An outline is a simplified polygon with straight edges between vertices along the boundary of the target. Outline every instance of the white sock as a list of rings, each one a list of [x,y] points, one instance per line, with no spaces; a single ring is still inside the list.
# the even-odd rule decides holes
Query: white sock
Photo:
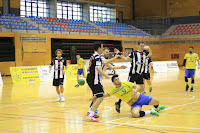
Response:
[[[89,107],[88,113],[89,112],[90,113],[92,111],[92,107]]]
[[[152,85],[149,86],[152,87]]]
[[[60,93],[59,95],[60,99],[62,96]]]
[[[94,112],[92,111],[90,111],[89,117],[90,117],[94,116]]]
[[[149,110],[147,111],[145,111],[145,116],[150,116],[151,115],[151,111]]]

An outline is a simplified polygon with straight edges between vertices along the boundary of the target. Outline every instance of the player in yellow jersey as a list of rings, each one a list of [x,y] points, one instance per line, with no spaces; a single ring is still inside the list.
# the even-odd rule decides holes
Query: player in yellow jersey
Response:
[[[135,84],[136,83],[128,82],[129,81],[121,82],[119,79],[118,75],[113,75],[112,77],[112,81],[116,87],[110,90],[106,93],[105,92],[103,98],[108,97],[114,95],[119,98],[126,102],[130,107],[131,105],[131,113],[134,118],[142,117],[146,116],[150,114],[154,115],[159,116],[158,111],[165,109],[165,106],[159,106],[159,100],[156,99],[150,96],[144,95],[139,93],[140,89],[140,86]],[[143,105],[153,105],[155,109],[153,109],[153,108],[148,111],[143,111],[141,110]],[[93,98],[89,99],[94,101],[96,98],[97,97],[93,96]]]
[[[193,49],[195,49],[191,46],[190,48],[189,46],[189,53],[185,54],[183,65],[183,69],[185,69],[185,78],[186,86],[186,90],[187,92],[189,87],[188,82],[188,78],[191,78],[191,90],[189,91],[193,92],[194,82],[195,73],[196,65],[197,60],[198,62],[198,66],[199,64],[198,68],[200,68],[200,65],[199,58],[198,54],[194,53],[193,54]]]
[[[78,84],[79,77],[82,73],[85,79],[86,77],[86,75],[84,73],[84,66],[85,64],[83,58],[82,59],[78,53],[76,57],[77,57],[78,70],[77,68],[77,85],[74,87],[79,87],[79,82]]]

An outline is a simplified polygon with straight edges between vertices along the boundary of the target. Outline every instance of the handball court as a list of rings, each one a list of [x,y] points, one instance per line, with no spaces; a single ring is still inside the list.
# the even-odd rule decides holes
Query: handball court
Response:
[[[127,133],[131,132],[144,133],[200,133],[200,86],[199,71],[196,72],[196,77],[194,89],[194,92],[185,92],[184,71],[180,69],[180,72],[162,73],[152,73],[151,78],[153,87],[153,91],[149,94],[148,90],[148,86],[146,86],[146,94],[154,97],[160,99],[160,105],[166,106],[165,110],[161,111],[159,117],[151,116],[140,118],[131,118],[130,107],[124,102],[122,102],[121,113],[116,113],[114,103],[119,99],[114,96],[108,98],[103,101],[99,108],[100,122],[98,123],[86,121],[86,115],[90,103],[89,99],[92,95],[91,91],[87,84],[76,88],[76,80],[65,80],[64,86],[66,91],[64,93],[66,100],[65,102],[56,102],[57,96],[55,89],[52,85],[52,82],[44,82],[20,84],[12,84],[12,80],[11,77],[3,77],[4,86],[0,88],[0,133],[7,133],[11,132],[18,133],[80,133]],[[103,79],[102,84],[106,92],[113,87],[111,80]],[[127,76],[120,76],[121,81],[127,81]],[[154,106],[143,106],[143,110],[148,110]],[[190,86],[190,79],[189,84]]]

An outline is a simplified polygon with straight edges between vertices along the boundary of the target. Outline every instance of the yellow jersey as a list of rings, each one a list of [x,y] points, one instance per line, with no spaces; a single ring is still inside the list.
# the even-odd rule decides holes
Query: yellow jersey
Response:
[[[130,82],[126,81],[125,82],[121,82],[121,86],[118,88],[116,88],[116,87],[112,89],[107,92],[109,96],[114,95],[120,99],[121,99],[126,102],[129,103],[127,102],[131,101],[132,97],[131,98],[132,92],[136,89],[132,88],[135,86],[135,83]]]
[[[78,68],[79,69],[83,69],[84,67],[84,62],[83,58],[81,58],[77,60]]]
[[[187,55],[186,53],[184,59],[186,59],[186,69],[196,69],[196,61],[200,59],[199,58],[198,54],[194,53],[190,54],[191,53],[187,53]]]

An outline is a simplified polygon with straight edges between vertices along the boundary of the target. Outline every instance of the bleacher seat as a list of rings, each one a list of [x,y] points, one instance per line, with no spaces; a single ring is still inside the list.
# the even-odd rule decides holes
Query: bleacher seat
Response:
[[[182,25],[178,25],[174,28],[172,32],[169,33],[169,35],[189,35],[194,34],[192,35],[196,34],[199,34],[200,29],[199,25],[200,27],[200,24],[186,24],[184,25],[183,23]]]

